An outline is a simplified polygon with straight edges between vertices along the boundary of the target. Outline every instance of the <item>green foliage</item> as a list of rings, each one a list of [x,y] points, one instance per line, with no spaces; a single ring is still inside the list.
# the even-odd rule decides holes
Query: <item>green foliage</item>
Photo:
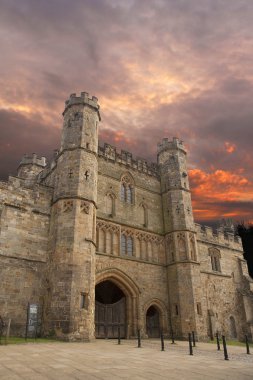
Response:
[[[226,340],[226,344],[232,346],[244,346],[245,348],[245,342],[243,342],[235,340]],[[207,342],[209,343],[216,344],[216,339],[211,341]],[[253,347],[253,343],[249,343],[249,345],[252,349]],[[220,344],[222,347],[222,341],[220,338]]]
[[[27,338],[27,340],[26,341],[24,337],[9,337],[8,340],[7,344],[16,344],[33,343],[41,343],[56,342],[57,340],[50,338],[36,338],[38,339],[31,338]],[[6,344],[5,343],[5,339],[6,338],[2,337],[1,342],[2,345]]]

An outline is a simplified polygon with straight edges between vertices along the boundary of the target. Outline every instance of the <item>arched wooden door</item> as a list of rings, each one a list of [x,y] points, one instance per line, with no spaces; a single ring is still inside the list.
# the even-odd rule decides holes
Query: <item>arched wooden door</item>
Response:
[[[120,334],[121,338],[126,338],[126,298],[124,294],[116,285],[109,281],[104,281],[96,286],[95,319],[95,330],[96,338],[118,338],[118,329],[120,326]]]
[[[147,310],[146,317],[146,331],[149,338],[156,338],[160,337],[160,318],[159,311],[153,306],[152,306]]]

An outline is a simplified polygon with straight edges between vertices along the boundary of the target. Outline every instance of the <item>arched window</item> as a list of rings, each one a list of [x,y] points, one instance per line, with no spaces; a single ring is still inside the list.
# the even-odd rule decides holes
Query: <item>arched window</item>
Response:
[[[127,254],[128,256],[132,256],[133,254],[133,238],[129,236],[127,238]]]
[[[209,249],[209,254],[211,262],[211,267],[213,271],[217,272],[221,272],[220,259],[220,251],[216,249]]]
[[[121,255],[124,255],[133,256],[133,238],[124,234],[122,234],[121,237]]]
[[[124,255],[125,255],[127,250],[126,246],[126,242],[127,240],[125,235],[123,233],[121,236],[121,254]]]
[[[121,201],[131,204],[135,203],[134,202],[134,188],[132,179],[128,175],[124,175],[121,180],[120,195],[120,196]]]
[[[133,203],[133,199],[132,188],[131,189],[130,184],[126,189],[126,199],[127,203],[133,204],[131,203]]]
[[[121,196],[120,197],[121,201],[125,201],[126,197],[126,188],[124,183],[121,183],[121,195],[120,193]]]

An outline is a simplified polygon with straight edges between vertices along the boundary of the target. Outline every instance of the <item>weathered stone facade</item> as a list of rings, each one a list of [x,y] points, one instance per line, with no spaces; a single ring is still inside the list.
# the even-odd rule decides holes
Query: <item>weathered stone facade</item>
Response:
[[[0,182],[0,277],[1,281],[0,300],[0,313],[3,318],[11,318],[13,332],[23,334],[26,321],[27,302],[40,304],[42,312],[42,333],[55,335],[62,339],[77,340],[90,340],[96,337],[114,337],[119,326],[123,337],[135,337],[139,328],[143,336],[157,336],[161,329],[166,333],[185,338],[189,331],[195,331],[199,339],[206,339],[219,331],[231,337],[243,338],[244,334],[253,335],[253,282],[248,276],[240,242],[231,231],[221,228],[217,231],[194,224],[186,163],[186,152],[182,142],[175,138],[171,141],[165,139],[158,146],[158,164],[151,164],[142,159],[133,159],[131,153],[124,151],[118,152],[110,145],[98,146],[99,107],[97,99],[82,92],[80,98],[73,93],[65,105],[61,147],[50,164],[35,155],[24,157],[19,166],[17,177],[10,177],[7,183]]]

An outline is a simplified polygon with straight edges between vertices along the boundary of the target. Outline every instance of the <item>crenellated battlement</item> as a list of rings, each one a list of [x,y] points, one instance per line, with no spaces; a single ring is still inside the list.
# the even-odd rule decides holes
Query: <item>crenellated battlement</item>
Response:
[[[80,96],[77,96],[76,93],[72,93],[69,97],[70,98],[65,101],[65,108],[63,114],[64,115],[68,108],[74,105],[87,105],[91,107],[96,109],[98,112],[100,107],[98,103],[98,98],[94,96],[90,96],[89,93],[85,92],[81,92]]]
[[[183,141],[175,137],[174,136],[172,141],[167,140],[169,139],[167,138],[163,138],[162,142],[157,144],[157,151],[158,155],[164,151],[167,150],[173,150],[177,149],[182,150],[185,154],[186,152],[186,150],[184,146]]]
[[[98,155],[103,158],[126,166],[149,175],[159,178],[159,171],[157,163],[149,163],[144,159],[139,157],[133,158],[132,153],[121,149],[121,153],[117,152],[116,147],[109,144],[105,143],[103,147],[99,145],[98,151]]]
[[[206,226],[195,223],[196,230],[198,239],[225,246],[227,246],[240,250],[242,249],[241,245],[241,241],[239,237],[235,236],[236,235],[232,232],[225,231],[223,227],[218,227],[220,228],[215,229],[209,226]]]
[[[35,165],[43,167],[43,168],[46,167],[47,161],[46,163],[46,158],[42,156],[43,157],[38,157],[37,154],[33,153],[32,155],[25,154],[22,158],[20,162],[19,167],[23,165]]]

